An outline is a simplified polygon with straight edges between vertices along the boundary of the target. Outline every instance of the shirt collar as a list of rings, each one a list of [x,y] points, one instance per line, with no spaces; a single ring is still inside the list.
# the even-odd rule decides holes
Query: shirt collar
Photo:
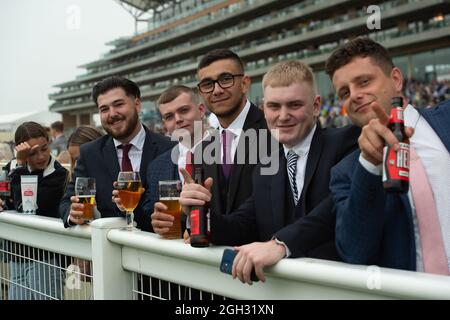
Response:
[[[44,168],[42,176],[43,178],[51,174],[55,171],[55,161],[56,159],[51,155],[50,154],[50,159],[49,163],[45,169]],[[33,172],[30,166],[27,163],[27,168],[30,173]]]
[[[250,102],[246,99],[246,103],[243,109],[233,122],[225,129],[231,131],[234,135],[235,136],[239,136],[243,129],[244,124],[248,113],[250,109]],[[219,122],[219,129],[221,135],[224,129]]]
[[[404,118],[405,126],[412,127],[414,128],[420,116],[419,112],[410,104],[408,104],[406,108],[404,110]]]
[[[307,155],[309,152],[313,136],[316,130],[318,124],[314,124],[313,128],[310,131],[306,137],[293,147],[291,148],[287,148],[287,147],[283,145],[285,155],[287,158],[287,153],[291,150],[295,153],[301,158]]]
[[[137,135],[128,143],[131,144],[140,151],[142,151],[144,146],[145,140],[146,135],[144,127],[140,123],[141,128]],[[123,144],[123,143],[113,138],[114,144],[116,148],[119,146]]]

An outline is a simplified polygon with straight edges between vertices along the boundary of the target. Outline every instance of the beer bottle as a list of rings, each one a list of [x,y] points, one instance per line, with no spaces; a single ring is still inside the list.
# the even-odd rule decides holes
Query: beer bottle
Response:
[[[209,203],[205,203],[205,205],[201,206],[192,206],[190,210],[190,224],[191,228],[190,233],[190,243],[192,247],[205,247],[209,246],[209,233],[210,229],[209,216]],[[196,183],[203,185],[204,180],[203,177],[203,168],[199,166],[194,166],[194,179]]]
[[[392,148],[386,145],[383,150],[383,186],[386,192],[393,193],[404,193],[408,192],[409,186],[409,139],[405,133],[403,110],[403,101],[402,97],[394,97],[392,100],[392,107],[388,127],[394,134],[400,143],[400,147],[398,151],[396,151]]]

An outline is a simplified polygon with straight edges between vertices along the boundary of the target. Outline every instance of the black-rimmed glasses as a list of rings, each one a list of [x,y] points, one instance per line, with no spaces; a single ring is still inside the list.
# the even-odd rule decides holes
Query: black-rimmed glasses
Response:
[[[234,79],[235,77],[244,76],[244,74],[223,74],[216,80],[207,79],[202,81],[197,85],[200,92],[203,93],[209,93],[213,92],[215,87],[215,83],[219,83],[217,84],[223,89],[229,88],[233,86],[234,84]]]

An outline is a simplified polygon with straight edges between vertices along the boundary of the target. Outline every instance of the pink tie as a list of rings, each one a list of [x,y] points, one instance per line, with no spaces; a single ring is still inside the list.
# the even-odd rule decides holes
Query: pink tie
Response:
[[[444,246],[438,216],[432,190],[427,178],[425,170],[421,161],[414,148],[410,147],[410,177],[413,200],[415,206],[419,229],[423,258],[424,268],[425,272],[430,273],[446,275],[450,275],[449,271],[446,254]]]

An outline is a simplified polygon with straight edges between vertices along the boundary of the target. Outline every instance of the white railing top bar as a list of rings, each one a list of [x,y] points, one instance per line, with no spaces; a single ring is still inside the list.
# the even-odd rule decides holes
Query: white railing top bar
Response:
[[[126,269],[151,276],[159,273],[164,274],[162,268],[169,269],[174,268],[167,263],[182,265],[184,269],[189,270],[189,262],[193,263],[193,270],[200,267],[204,269],[204,277],[208,278],[208,272],[215,273],[213,283],[210,278],[202,286],[202,281],[198,279],[189,280],[188,271],[184,274],[180,271],[176,277],[168,274],[166,280],[187,285],[197,285],[200,289],[207,290],[214,284],[214,288],[219,288],[218,293],[229,297],[247,299],[318,299],[322,297],[326,299],[371,298],[442,299],[450,299],[450,277],[370,266],[353,265],[344,263],[309,258],[289,259],[284,259],[274,266],[265,269],[267,281],[263,284],[256,282],[253,286],[243,285],[237,280],[231,280],[230,276],[221,274],[219,267],[224,247],[218,246],[212,246],[208,248],[194,248],[188,245],[184,244],[182,240],[164,240],[157,235],[144,232],[130,232],[119,230],[111,230],[108,234],[108,239],[112,242],[124,246],[123,255],[123,264]],[[309,294],[301,293],[302,287],[310,291]],[[157,261],[166,261],[166,266],[161,262],[157,271]],[[274,288],[282,288],[286,290],[272,292]]]
[[[32,215],[27,215],[19,213],[15,211],[5,211],[0,213],[0,239],[4,239],[46,250],[90,260],[91,258],[91,228],[89,225],[77,226],[65,229],[61,219]]]

